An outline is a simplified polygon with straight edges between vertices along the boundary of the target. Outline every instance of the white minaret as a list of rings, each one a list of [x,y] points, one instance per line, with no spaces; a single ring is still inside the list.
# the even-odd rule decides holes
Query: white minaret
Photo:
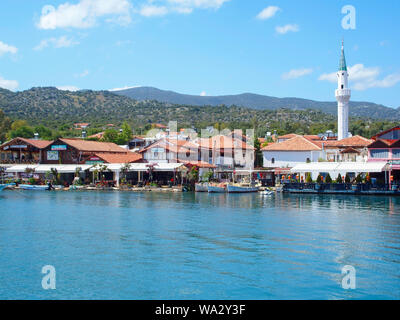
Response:
[[[348,125],[349,121],[349,102],[351,95],[351,91],[348,86],[348,75],[343,43],[342,41],[341,56],[339,70],[337,73],[338,81],[338,88],[335,92],[336,98],[338,102],[338,141],[348,137],[349,127]]]

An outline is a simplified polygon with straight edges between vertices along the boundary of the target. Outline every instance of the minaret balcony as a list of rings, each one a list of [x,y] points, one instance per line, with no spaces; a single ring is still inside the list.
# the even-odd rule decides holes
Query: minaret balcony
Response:
[[[337,89],[335,92],[335,96],[338,97],[351,97],[351,90],[349,89]]]

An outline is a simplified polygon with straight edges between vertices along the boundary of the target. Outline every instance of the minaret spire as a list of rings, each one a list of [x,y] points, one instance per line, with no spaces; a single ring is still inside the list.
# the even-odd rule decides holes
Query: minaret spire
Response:
[[[344,40],[342,40],[341,55],[339,67],[339,71],[347,71],[347,66],[345,57],[344,48]]]
[[[342,39],[341,54],[339,66],[339,69],[337,73],[338,83],[338,87],[335,93],[336,98],[338,102],[338,140],[344,139],[348,137],[349,120],[349,102],[351,95],[351,91],[348,86],[348,74],[347,67],[344,50],[344,42]]]

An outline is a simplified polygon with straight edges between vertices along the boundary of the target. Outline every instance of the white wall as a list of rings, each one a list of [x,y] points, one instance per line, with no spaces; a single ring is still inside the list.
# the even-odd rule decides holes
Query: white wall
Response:
[[[319,151],[263,151],[263,167],[292,167],[300,163],[305,163],[309,158],[311,162],[318,162],[318,158],[323,158],[323,152]],[[272,163],[273,158],[276,160]]]

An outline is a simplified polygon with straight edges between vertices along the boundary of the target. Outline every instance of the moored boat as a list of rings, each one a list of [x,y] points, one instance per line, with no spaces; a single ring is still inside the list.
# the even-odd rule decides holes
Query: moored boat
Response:
[[[0,184],[0,192],[3,191],[3,190],[13,186],[15,186],[15,185],[14,183],[10,183],[8,184]]]
[[[45,191],[49,189],[48,185],[30,185],[20,184],[18,187],[23,190],[34,190]]]
[[[228,185],[227,188],[227,192],[230,193],[250,193],[257,192],[259,191],[259,187],[255,186],[234,185]]]
[[[222,184],[218,184],[220,185],[208,185],[208,193],[224,193],[228,190],[226,190],[226,185]]]
[[[195,186],[195,192],[208,192],[208,183],[196,183]]]

